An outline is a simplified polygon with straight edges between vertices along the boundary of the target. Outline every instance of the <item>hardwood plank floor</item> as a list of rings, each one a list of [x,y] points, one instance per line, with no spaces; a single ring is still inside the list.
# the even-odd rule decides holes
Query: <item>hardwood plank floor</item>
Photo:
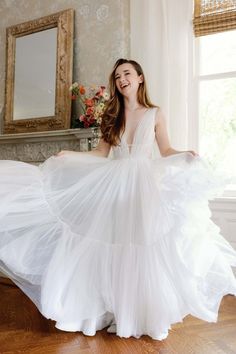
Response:
[[[46,319],[41,315],[33,303],[16,286],[12,286],[11,282],[1,279],[0,280],[0,354],[7,354],[114,354],[131,354],[135,353],[146,354],[152,353],[169,354],[236,354],[236,297],[230,295],[225,296],[221,304],[219,316],[217,323],[210,323],[199,320],[191,316],[187,316],[184,321],[173,326],[167,339],[161,342],[154,340],[147,336],[143,336],[139,339],[131,338],[121,338],[113,334],[106,333],[106,329],[97,332],[96,336],[91,337],[86,336],[79,332],[75,333],[65,332],[59,330],[54,327],[54,322]]]

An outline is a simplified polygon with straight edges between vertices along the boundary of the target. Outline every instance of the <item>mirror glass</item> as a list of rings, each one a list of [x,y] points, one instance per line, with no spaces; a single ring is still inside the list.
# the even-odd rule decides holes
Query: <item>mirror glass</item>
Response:
[[[56,79],[57,57],[57,27],[16,38],[15,57],[15,80],[14,91],[13,120],[18,120],[23,119],[55,116],[55,99]]]

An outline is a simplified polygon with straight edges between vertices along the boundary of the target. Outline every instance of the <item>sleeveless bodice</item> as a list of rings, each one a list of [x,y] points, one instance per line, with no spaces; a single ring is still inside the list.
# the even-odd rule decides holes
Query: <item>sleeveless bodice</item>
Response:
[[[153,146],[155,142],[155,130],[154,132],[155,124],[155,118],[157,107],[153,107],[155,108],[150,108],[144,113],[135,130],[133,138],[132,144],[127,144],[127,136],[126,131],[122,134],[120,144],[112,148],[113,150],[113,159],[132,158],[152,158]]]

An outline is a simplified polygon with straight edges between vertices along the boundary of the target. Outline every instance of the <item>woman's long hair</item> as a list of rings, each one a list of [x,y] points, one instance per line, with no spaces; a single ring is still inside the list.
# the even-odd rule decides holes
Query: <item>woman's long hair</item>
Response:
[[[120,143],[120,139],[121,133],[123,133],[125,129],[124,101],[123,97],[116,87],[115,72],[117,67],[125,63],[128,63],[132,65],[136,71],[138,75],[142,74],[143,78],[143,82],[139,84],[137,95],[137,99],[140,104],[148,108],[151,107],[156,107],[150,100],[148,95],[147,90],[144,74],[140,64],[133,60],[123,59],[118,59],[115,64],[111,73],[109,77],[109,83],[110,97],[108,101],[102,118],[101,129],[101,137],[105,141],[111,145],[115,146]]]

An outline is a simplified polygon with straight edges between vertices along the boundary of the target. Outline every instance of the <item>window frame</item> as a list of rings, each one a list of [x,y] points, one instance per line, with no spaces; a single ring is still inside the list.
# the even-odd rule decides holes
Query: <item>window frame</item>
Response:
[[[190,69],[193,75],[190,75],[189,86],[190,91],[189,110],[189,134],[188,138],[196,150],[199,151],[199,141],[200,135],[199,131],[200,115],[200,84],[202,81],[206,81],[218,79],[236,78],[236,71],[231,71],[231,72],[202,75],[200,73],[200,42],[201,36],[197,37],[193,36],[192,45],[192,50],[190,55],[192,55]],[[236,188],[232,189],[225,190],[222,196],[214,199],[216,200],[223,200],[236,199]],[[209,35],[214,35],[213,33]]]

